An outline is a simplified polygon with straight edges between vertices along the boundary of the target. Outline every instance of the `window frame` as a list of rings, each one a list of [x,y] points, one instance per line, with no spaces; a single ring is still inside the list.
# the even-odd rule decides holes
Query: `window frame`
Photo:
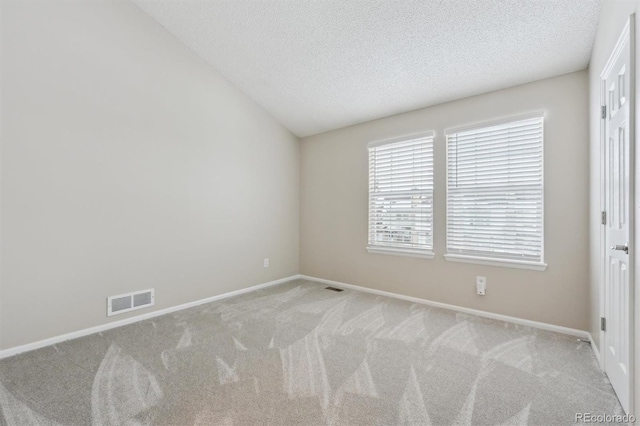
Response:
[[[447,261],[513,268],[524,269],[538,271],[545,271],[548,265],[545,262],[545,243],[544,239],[545,229],[545,220],[544,205],[545,193],[544,164],[545,118],[545,111],[538,111],[536,112],[511,116],[496,120],[488,121],[447,129],[444,131],[446,154],[445,158],[446,200],[446,222],[445,226],[446,242],[446,253],[444,256]],[[509,123],[537,118],[541,118],[542,133],[541,146],[541,179],[540,183],[541,193],[541,218],[540,222],[541,228],[540,261],[533,261],[493,257],[489,255],[478,255],[450,252],[449,245],[449,222],[450,208],[449,204],[450,200],[449,177],[449,136],[459,133],[464,132],[508,124]]]
[[[368,177],[367,182],[368,187],[367,192],[368,199],[367,200],[367,244],[366,249],[368,253],[431,259],[435,259],[434,247],[435,225],[435,172],[434,174],[435,163],[434,153],[436,132],[431,130],[399,137],[375,141],[371,142],[367,144]],[[371,218],[371,189],[370,191],[371,178],[370,157],[372,148],[395,143],[407,142],[430,137],[432,146],[431,147],[432,160],[431,169],[432,176],[431,189],[431,202],[432,206],[431,213],[431,249],[420,249],[405,247],[397,247],[372,244],[370,240],[371,228],[370,230]]]

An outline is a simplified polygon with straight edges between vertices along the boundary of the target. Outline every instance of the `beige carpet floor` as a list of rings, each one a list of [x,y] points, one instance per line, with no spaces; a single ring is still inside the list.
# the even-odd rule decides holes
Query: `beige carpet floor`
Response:
[[[599,369],[589,346],[573,337],[355,291],[332,292],[319,283],[297,280],[30,352],[0,361],[0,423],[11,425],[161,425],[349,425],[471,425],[574,425],[575,413],[622,414],[622,410],[605,375]]]

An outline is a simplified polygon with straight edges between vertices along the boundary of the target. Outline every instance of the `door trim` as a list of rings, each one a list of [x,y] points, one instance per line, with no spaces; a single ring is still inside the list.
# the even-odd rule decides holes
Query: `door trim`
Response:
[[[635,14],[630,14],[611,54],[600,75],[600,105],[606,105],[606,84],[605,77],[611,70],[621,53],[625,43],[629,39],[630,57],[629,120],[629,204],[630,208],[629,217],[629,295],[630,299],[629,308],[629,400],[630,414],[635,414],[640,407],[635,407],[635,288],[636,243],[635,234],[635,216],[638,210],[635,194],[635,151],[636,135],[635,131],[636,121],[636,84],[635,79],[636,63]],[[600,225],[600,282],[599,289],[600,303],[599,309],[600,317],[605,317],[606,308],[606,255],[607,251],[606,232],[606,226]],[[600,211],[606,211],[605,156],[606,132],[603,118],[600,119]],[[600,367],[604,372],[606,351],[601,349],[599,360]],[[600,348],[605,344],[605,331],[599,330]],[[599,107],[597,116],[601,117]]]

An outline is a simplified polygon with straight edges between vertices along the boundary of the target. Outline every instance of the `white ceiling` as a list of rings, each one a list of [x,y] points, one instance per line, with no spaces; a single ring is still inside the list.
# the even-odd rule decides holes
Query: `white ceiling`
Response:
[[[298,136],[302,137],[398,113],[583,69],[588,66],[600,8],[600,0],[279,0],[132,0],[140,7]]]

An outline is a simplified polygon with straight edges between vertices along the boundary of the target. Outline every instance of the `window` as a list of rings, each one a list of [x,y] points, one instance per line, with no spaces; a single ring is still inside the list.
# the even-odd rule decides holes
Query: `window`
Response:
[[[433,132],[412,137],[369,144],[369,238],[367,250],[371,252],[433,258]]]
[[[447,140],[447,252],[445,256],[448,260],[541,270],[546,268],[543,257],[543,117],[539,114],[516,120],[444,132]]]

